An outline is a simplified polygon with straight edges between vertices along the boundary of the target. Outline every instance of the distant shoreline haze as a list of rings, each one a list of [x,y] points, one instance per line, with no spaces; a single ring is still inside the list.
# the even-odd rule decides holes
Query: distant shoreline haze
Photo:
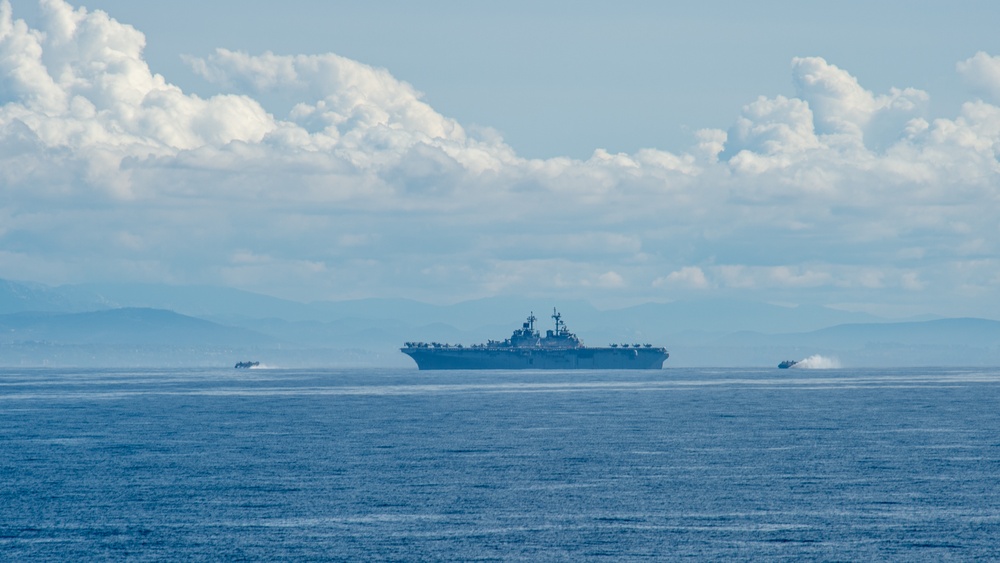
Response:
[[[544,312],[558,305],[569,328],[589,346],[638,341],[666,347],[671,354],[664,367],[772,367],[784,360],[801,360],[817,355],[843,366],[1000,366],[1000,321],[972,318],[934,319],[900,322],[820,307],[792,308],[751,302],[710,300],[651,304],[602,311],[584,302],[493,298],[441,306],[405,300],[377,299],[304,304],[233,289],[140,284],[53,287],[0,280],[0,366],[227,366],[243,360],[287,367],[415,367],[398,349],[406,341],[429,341],[471,344],[506,338],[531,310],[540,314],[539,329],[546,329]]]

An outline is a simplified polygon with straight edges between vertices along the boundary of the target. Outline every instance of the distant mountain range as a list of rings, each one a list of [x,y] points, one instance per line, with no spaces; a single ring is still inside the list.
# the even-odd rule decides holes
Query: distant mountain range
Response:
[[[166,344],[175,347],[210,346],[260,346],[276,343],[274,338],[246,329],[227,326],[161,309],[141,308],[120,308],[81,313],[44,313],[24,312],[0,315],[0,343],[8,345],[19,342],[48,342],[71,345],[105,345],[158,346]]]
[[[437,306],[404,299],[371,299],[335,302],[300,303],[228,288],[147,284],[87,284],[52,287],[41,284],[0,280],[0,365],[224,365],[248,358],[285,366],[412,366],[412,361],[397,351],[401,342],[414,340],[467,343],[506,338],[532,310],[539,319],[536,327],[546,329],[552,307],[558,307],[569,327],[590,345],[646,342],[667,346],[672,355],[666,366],[776,366],[779,361],[821,354],[836,358],[846,366],[1000,365],[1000,322],[983,319],[925,319],[895,323],[874,316],[821,307],[789,307],[733,300],[711,300],[648,304],[613,310],[600,310],[585,302],[498,297]]]
[[[35,284],[0,280],[0,314],[28,311],[83,312],[116,308],[158,308],[207,319],[282,319],[290,322],[309,321],[325,322],[338,319],[410,319],[420,324],[447,323],[464,331],[494,324],[507,327],[532,311],[545,320],[551,307],[558,307],[568,321],[580,327],[616,326],[623,330],[636,330],[637,326],[666,327],[670,330],[711,331],[757,330],[766,332],[782,330],[812,330],[844,323],[878,322],[882,319],[868,315],[821,307],[788,307],[734,300],[713,300],[648,304],[610,311],[602,311],[583,301],[545,300],[499,297],[467,301],[451,305],[433,305],[405,299],[372,299],[302,303],[234,289],[205,286],[174,286],[162,284],[86,284],[51,287]]]

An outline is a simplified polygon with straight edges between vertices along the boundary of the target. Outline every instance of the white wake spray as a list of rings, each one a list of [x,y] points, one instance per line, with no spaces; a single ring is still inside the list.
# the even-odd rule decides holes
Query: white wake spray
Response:
[[[791,366],[792,368],[811,369],[837,369],[841,367],[839,360],[822,356],[817,354],[802,360]]]

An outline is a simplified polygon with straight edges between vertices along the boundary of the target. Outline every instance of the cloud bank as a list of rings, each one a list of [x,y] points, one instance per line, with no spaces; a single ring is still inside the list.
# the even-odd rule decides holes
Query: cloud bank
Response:
[[[300,299],[399,296],[444,301],[500,294],[576,297],[599,301],[637,302],[722,294],[785,302],[966,314],[985,305],[1000,315],[998,254],[1000,103],[1000,59],[982,52],[956,64],[956,74],[974,94],[955,116],[929,116],[930,93],[908,87],[872,93],[847,71],[819,57],[795,58],[790,68],[796,95],[750,99],[728,130],[699,130],[690,149],[678,154],[650,148],[631,154],[612,154],[598,147],[588,160],[521,158],[494,130],[469,128],[435,111],[415,88],[383,70],[338,55],[255,54],[223,50],[185,60],[219,91],[206,99],[185,92],[154,72],[143,59],[144,35],[110,16],[56,0],[40,0],[42,20],[33,30],[3,0],[0,14],[0,277],[60,282],[113,279],[222,284]]]

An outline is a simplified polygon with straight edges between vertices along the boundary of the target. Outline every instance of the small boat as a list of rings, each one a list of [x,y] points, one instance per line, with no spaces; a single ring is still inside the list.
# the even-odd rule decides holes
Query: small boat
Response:
[[[259,366],[261,364],[257,361],[241,361],[236,363],[234,367],[236,369],[247,369]]]
[[[786,369],[790,368],[798,363],[798,361],[790,360],[786,360],[781,362],[778,366],[779,369]]]

